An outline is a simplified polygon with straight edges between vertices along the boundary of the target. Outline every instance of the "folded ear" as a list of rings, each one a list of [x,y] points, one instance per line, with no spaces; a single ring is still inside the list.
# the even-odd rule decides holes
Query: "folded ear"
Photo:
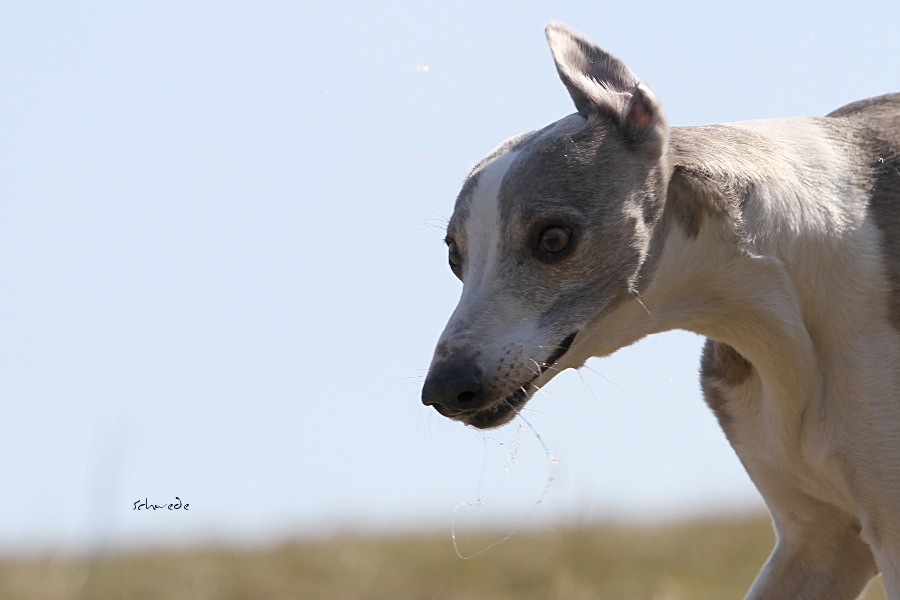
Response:
[[[639,145],[661,146],[666,137],[668,128],[658,102],[652,93],[623,62],[602,50],[585,37],[559,22],[551,22],[546,29],[546,34],[560,78],[568,90],[579,113],[587,117],[597,113],[609,116],[628,140]]]

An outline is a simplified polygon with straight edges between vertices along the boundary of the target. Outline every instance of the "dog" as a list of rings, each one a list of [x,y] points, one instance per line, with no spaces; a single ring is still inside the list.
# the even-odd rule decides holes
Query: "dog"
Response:
[[[493,428],[512,420],[534,393],[563,369],[580,367],[591,356],[605,356],[652,333],[681,328],[706,336],[699,377],[705,399],[767,504],[777,536],[775,547],[747,595],[751,599],[839,599],[856,597],[880,570],[889,598],[900,598],[900,93],[858,101],[820,118],[800,117],[694,127],[669,127],[654,93],[625,64],[561,23],[551,23],[545,30],[557,70],[578,111],[543,128],[506,140],[473,168],[458,195],[446,236],[450,269],[463,283],[462,295],[439,340],[422,391],[422,401],[442,415],[477,428]]]

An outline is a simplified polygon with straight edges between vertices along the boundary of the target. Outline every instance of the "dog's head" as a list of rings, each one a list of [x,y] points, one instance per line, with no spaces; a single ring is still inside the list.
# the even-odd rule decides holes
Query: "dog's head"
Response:
[[[446,416],[480,428],[497,427],[511,420],[533,393],[562,369],[579,366],[598,349],[585,339],[595,337],[617,305],[634,299],[647,258],[654,223],[658,220],[666,183],[664,163],[668,127],[654,97],[626,65],[563,25],[552,23],[546,31],[557,69],[579,112],[539,130],[507,140],[472,169],[458,197],[446,236],[451,270],[464,284],[461,298],[438,343],[422,393],[422,401]]]

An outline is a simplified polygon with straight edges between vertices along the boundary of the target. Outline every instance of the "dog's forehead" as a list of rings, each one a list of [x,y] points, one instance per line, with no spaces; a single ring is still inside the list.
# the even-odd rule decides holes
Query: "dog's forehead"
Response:
[[[533,182],[547,180],[556,183],[567,175],[565,171],[542,169],[540,163],[557,161],[565,158],[565,144],[575,145],[572,136],[585,130],[587,121],[581,114],[575,113],[538,130],[516,136],[503,142],[476,165],[469,174],[456,201],[453,214],[448,227],[449,237],[464,236],[474,221],[482,221],[486,216],[497,217],[510,211],[501,207],[503,185],[511,178],[519,179],[518,187],[530,188]],[[482,223],[477,226],[480,230],[489,223]],[[496,221],[489,226],[499,225]]]

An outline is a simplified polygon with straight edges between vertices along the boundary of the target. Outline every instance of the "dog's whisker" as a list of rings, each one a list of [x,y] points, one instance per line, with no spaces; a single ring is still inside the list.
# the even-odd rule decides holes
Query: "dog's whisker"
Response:
[[[586,394],[590,394],[597,403],[603,404],[603,400],[597,395],[588,383],[582,372],[579,370],[575,372],[577,372],[583,388]],[[590,406],[590,403],[587,404]]]
[[[534,394],[540,394],[545,397],[550,397],[544,391],[542,386],[539,386],[532,382],[531,385],[534,389],[535,390]]]
[[[414,375],[416,376],[411,376],[399,378],[394,379],[388,382],[388,384],[392,384],[401,382],[405,381],[418,380],[423,380],[425,376],[423,375]]]
[[[438,212],[430,209],[428,209],[428,213],[429,212],[433,215],[432,219],[438,220],[445,223],[449,223],[449,218]]]
[[[654,315],[653,315],[649,309],[640,297],[639,293],[635,290],[629,290],[631,295],[640,305],[646,312],[651,319],[655,319]]]
[[[555,366],[555,362],[554,365],[552,365],[544,367],[544,371],[553,371],[557,374],[562,372],[563,370]]]
[[[603,379],[608,383],[623,393],[631,399],[636,401],[640,400],[624,388],[618,384],[595,369],[586,364],[581,367],[597,375]]]
[[[446,227],[442,225],[431,223],[423,223],[421,224],[428,227],[432,227],[440,230],[441,231],[445,231]]]

